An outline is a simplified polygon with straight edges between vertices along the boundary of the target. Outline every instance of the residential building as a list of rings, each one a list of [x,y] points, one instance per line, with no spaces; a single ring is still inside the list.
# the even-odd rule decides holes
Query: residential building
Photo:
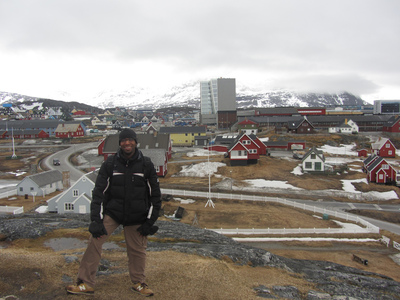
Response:
[[[55,131],[56,137],[59,138],[65,138],[80,137],[85,135],[85,131],[81,125],[81,123],[63,123],[58,125]]]
[[[371,152],[379,156],[384,157],[388,157],[395,158],[396,154],[396,150],[397,150],[393,143],[388,139],[386,138],[379,138],[377,141],[371,144]]]
[[[48,171],[39,173],[25,177],[17,186],[17,195],[26,195],[41,196],[49,194],[54,192],[58,190],[63,190],[63,177],[62,173],[58,170],[52,170]]]
[[[325,158],[323,152],[314,147],[313,147],[303,156],[302,161],[302,167],[304,172],[323,171],[325,170]]]
[[[364,162],[364,167],[367,173],[367,178],[368,182],[373,182],[383,184],[395,184],[397,180],[397,172],[391,164],[386,160],[382,157],[375,155],[371,155],[372,159],[368,157]]]
[[[400,116],[396,115],[397,116],[392,116],[383,126],[382,132],[394,133],[400,133]]]
[[[399,114],[400,112],[400,100],[375,100],[374,103],[374,108],[373,113],[376,114]]]
[[[244,132],[247,134],[252,134],[256,135],[258,132],[258,127],[260,126],[256,122],[246,119],[245,120],[239,123],[238,124],[238,129],[240,132]]]
[[[242,132],[233,142],[227,151],[229,156],[231,165],[234,166],[253,164],[257,163],[260,156],[261,149],[259,145],[249,136],[246,133]]]
[[[216,79],[212,79],[209,81],[200,81],[200,88],[201,110],[201,124],[216,125],[219,129],[228,128],[236,122],[237,118],[236,91],[236,86],[235,79],[231,78],[220,78]]]
[[[169,134],[171,139],[172,145],[175,146],[191,146],[195,145],[195,137],[198,136],[206,136],[206,132],[207,128],[204,126],[195,126],[191,127],[180,126],[176,127],[161,127],[159,133],[165,134]]]
[[[47,201],[48,207],[48,212],[52,212],[61,214],[66,213],[73,213],[86,214],[90,213],[90,206],[92,199],[92,191],[95,185],[95,182],[98,174],[98,170],[85,174],[69,188],[65,191],[52,198]]]

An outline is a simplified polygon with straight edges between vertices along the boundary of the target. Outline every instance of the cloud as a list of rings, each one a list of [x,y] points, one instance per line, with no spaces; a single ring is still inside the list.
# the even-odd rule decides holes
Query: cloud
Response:
[[[265,83],[272,87],[281,86],[309,90],[343,90],[362,95],[383,94],[400,95],[400,62],[397,58],[400,42],[400,20],[397,15],[400,8],[400,2],[396,0],[355,0],[351,1],[285,0],[281,1],[263,0],[246,1],[176,0],[165,1],[89,0],[49,1],[12,0],[0,2],[0,61],[2,68],[0,75],[0,90],[32,89],[42,93],[57,90],[86,92],[140,85],[170,84],[203,78],[227,77],[237,78],[238,84]]]

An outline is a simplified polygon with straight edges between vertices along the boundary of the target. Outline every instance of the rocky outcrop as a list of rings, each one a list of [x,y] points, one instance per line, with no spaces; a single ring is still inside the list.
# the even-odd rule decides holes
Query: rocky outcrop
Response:
[[[400,283],[381,275],[329,262],[288,259],[272,254],[268,251],[240,244],[232,239],[211,231],[176,222],[158,221],[159,230],[149,243],[148,251],[159,251],[170,250],[220,259],[228,258],[233,262],[240,265],[265,266],[279,268],[300,274],[305,279],[314,284],[318,291],[310,290],[305,299],[400,299]],[[6,215],[0,216],[0,233],[6,241],[24,238],[36,238],[43,235],[52,230],[59,228],[76,228],[89,226],[89,217],[84,215],[25,214],[24,215],[10,216]],[[254,289],[260,297],[267,298],[304,299],[295,286],[275,286],[271,289],[261,285]],[[103,275],[108,275],[103,269]]]

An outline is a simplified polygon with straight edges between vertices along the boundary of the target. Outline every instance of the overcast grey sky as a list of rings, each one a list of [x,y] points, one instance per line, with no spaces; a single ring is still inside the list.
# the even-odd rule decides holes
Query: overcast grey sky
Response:
[[[281,88],[295,91],[326,92],[349,91],[368,101],[376,99],[400,99],[400,0],[265,0],[168,0],[12,0],[0,2],[0,91],[13,92],[42,97],[59,97],[61,92],[89,97],[103,90],[122,90],[134,86],[151,87],[161,89],[190,81],[195,81],[220,77],[236,78],[237,85],[245,85],[251,88],[262,86],[269,89]]]

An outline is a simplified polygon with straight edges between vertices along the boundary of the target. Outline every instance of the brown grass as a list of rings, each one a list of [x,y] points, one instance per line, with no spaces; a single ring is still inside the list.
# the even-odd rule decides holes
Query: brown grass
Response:
[[[260,299],[254,295],[253,288],[261,284],[270,287],[277,285],[295,285],[304,295],[309,289],[318,290],[298,275],[280,269],[243,266],[238,266],[227,260],[219,260],[169,251],[148,253],[147,281],[156,293],[158,299]],[[25,299],[69,299],[64,290],[65,283],[60,280],[64,276],[75,278],[79,263],[66,264],[63,256],[68,254],[81,256],[83,249],[56,252],[43,246],[46,240],[58,237],[75,237],[81,239],[88,239],[87,228],[69,230],[58,230],[38,239],[14,241],[8,248],[0,249],[0,259],[4,263],[0,264],[0,296],[16,294]],[[206,199],[197,199],[196,203],[183,205],[178,202],[172,201],[162,203],[166,214],[171,214],[179,206],[185,207],[185,215],[181,222],[193,225],[195,214],[200,227],[213,228],[223,227],[258,228],[336,227],[335,222],[318,219],[310,213],[278,204],[249,202],[214,200],[215,208],[205,207]],[[284,257],[329,261],[385,275],[400,281],[400,267],[389,256],[399,252],[378,243],[297,242],[282,242],[278,248],[274,248],[271,252]],[[235,184],[244,179],[262,178],[268,180],[283,180],[295,186],[310,189],[341,189],[340,179],[356,179],[366,177],[363,173],[350,171],[346,174],[321,176],[308,175],[296,176],[290,173],[299,161],[267,157],[263,157],[257,165],[242,167],[231,167],[226,159],[213,157],[212,160],[225,162],[228,166],[218,169],[220,175],[233,178]],[[103,257],[112,262],[113,268],[122,271],[114,275],[98,277],[95,299],[113,299],[140,299],[129,291],[130,284],[126,269],[127,261],[125,252],[105,251]],[[178,185],[200,188],[208,188],[208,178],[196,178],[174,177],[184,163],[170,163],[168,167],[168,176],[159,179],[163,187]],[[25,211],[30,211],[54,195],[49,195],[43,199],[37,196],[34,204],[30,195],[28,199],[19,196],[14,200],[1,199],[0,205],[24,206]],[[375,190],[382,191],[397,190],[396,187],[359,184],[355,187],[364,192]],[[321,137],[314,137],[307,141],[307,146],[320,146],[325,143]],[[369,265],[365,266],[354,262],[351,257],[353,253],[369,261]],[[3,159],[1,165],[6,169],[16,170],[23,167],[15,161],[6,166]],[[381,235],[341,235],[337,237],[368,237],[377,239]],[[400,237],[382,230],[382,234],[400,243]],[[328,139],[341,143],[340,136],[330,135]],[[212,177],[212,184],[220,182],[221,178]],[[123,235],[112,238],[117,242],[123,239]],[[83,296],[79,299],[93,299],[95,298]],[[268,243],[263,246],[268,250]],[[343,202],[347,199],[336,199]]]

